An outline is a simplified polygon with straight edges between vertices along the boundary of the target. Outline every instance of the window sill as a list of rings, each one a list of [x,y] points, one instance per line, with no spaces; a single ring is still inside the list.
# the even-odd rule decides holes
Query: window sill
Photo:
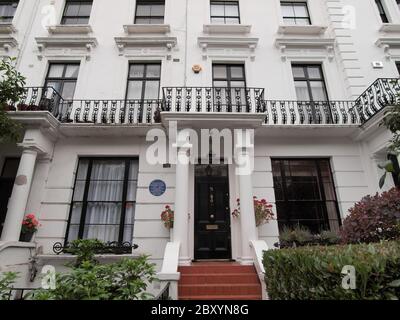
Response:
[[[386,23],[384,24],[383,24],[379,30],[381,32],[387,33],[396,32],[400,32],[400,24]]]
[[[129,35],[140,34],[149,34],[147,33],[156,34],[166,34],[170,32],[170,25],[166,24],[133,24],[131,25],[125,25],[123,26],[125,33]]]
[[[16,30],[13,24],[11,23],[0,23],[0,34],[11,34],[16,32]]]
[[[204,25],[203,26],[203,32],[209,34],[247,34],[251,32],[252,25],[230,24],[206,24]]]
[[[57,25],[55,26],[49,26],[47,29],[50,35],[51,34],[57,34],[55,35],[64,34],[70,34],[68,35],[75,34],[86,34],[92,33],[92,29],[90,25]]]
[[[306,25],[308,26],[288,25],[280,25],[278,29],[278,33],[280,34],[301,35],[314,35],[314,36],[318,35],[322,35],[326,32],[327,28],[326,26]]]

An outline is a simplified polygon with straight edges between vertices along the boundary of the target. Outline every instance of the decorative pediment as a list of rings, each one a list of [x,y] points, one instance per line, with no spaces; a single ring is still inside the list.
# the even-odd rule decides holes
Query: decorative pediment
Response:
[[[276,47],[280,50],[282,60],[285,62],[288,57],[293,56],[297,58],[305,57],[310,56],[314,57],[316,55],[324,56],[328,56],[329,60],[333,60],[334,56],[335,39],[325,38],[293,38],[286,37],[282,38],[277,38],[275,42]]]
[[[177,37],[159,36],[127,36],[125,37],[116,37],[115,39],[120,55],[123,55],[128,48],[149,48],[164,49],[168,52],[172,51],[172,50],[177,44]]]
[[[90,60],[90,56],[92,49],[96,47],[98,43],[96,38],[88,37],[77,37],[52,36],[48,37],[39,37],[35,38],[39,54],[38,55],[39,60],[50,51],[54,54],[54,50],[61,49],[60,55],[64,54],[63,49],[67,49],[81,55],[85,56],[86,60]]]
[[[252,61],[255,59],[255,50],[258,44],[259,38],[241,37],[234,37],[212,36],[206,37],[198,37],[198,44],[202,50],[203,60],[206,60],[208,56],[213,54],[214,51],[221,51],[238,52],[242,55],[249,55]],[[222,54],[228,55],[232,55],[224,53]]]

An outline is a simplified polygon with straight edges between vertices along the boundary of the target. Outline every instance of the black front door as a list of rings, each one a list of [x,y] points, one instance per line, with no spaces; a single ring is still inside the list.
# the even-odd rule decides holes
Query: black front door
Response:
[[[195,190],[195,259],[231,259],[231,239],[230,220],[229,197],[229,188],[228,171],[227,166],[205,166],[201,165],[196,169]]]
[[[2,231],[3,225],[6,217],[7,211],[8,202],[12,192],[15,178],[16,176],[19,164],[19,158],[6,158],[4,164],[3,168],[0,174],[0,232],[0,236]]]

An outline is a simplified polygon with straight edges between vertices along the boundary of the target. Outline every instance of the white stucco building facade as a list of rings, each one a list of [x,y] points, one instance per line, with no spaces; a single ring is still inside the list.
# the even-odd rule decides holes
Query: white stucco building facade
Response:
[[[222,1],[216,0],[115,1],[22,0],[0,5],[6,17],[0,24],[0,56],[16,56],[17,69],[26,77],[27,94],[9,113],[25,126],[24,140],[18,145],[0,145],[2,232],[0,246],[0,266],[6,270],[17,269],[29,274],[29,258],[33,256],[42,264],[62,265],[66,260],[53,252],[53,247],[81,237],[138,245],[132,255],[147,254],[161,272],[165,280],[178,279],[176,265],[190,265],[195,260],[233,260],[243,264],[258,264],[257,248],[273,247],[283,227],[299,224],[309,227],[312,231],[337,230],[351,207],[364,196],[381,192],[378,183],[381,173],[376,165],[387,160],[390,133],[379,125],[385,107],[394,103],[399,84],[388,79],[398,79],[400,58],[400,10],[395,0],[305,0],[301,1],[257,0]],[[167,160],[153,164],[147,153],[157,132],[165,132],[165,143],[170,144],[171,120],[181,129],[254,130],[253,142],[236,150],[240,155],[254,159],[254,169],[250,175],[237,175],[237,163],[214,164],[233,156],[213,149],[193,156],[206,161],[201,165]],[[276,219],[256,228],[253,213],[253,196],[272,203]],[[22,218],[29,213],[35,213],[42,224],[31,243],[18,243]],[[176,212],[173,231],[166,229],[159,216],[167,204]],[[184,160],[194,154],[193,148],[179,145],[172,149]],[[241,204],[241,217],[235,218],[230,214],[237,206],[237,198]],[[384,189],[390,189],[396,182],[389,176]],[[27,288],[36,284],[24,278],[20,285]]]

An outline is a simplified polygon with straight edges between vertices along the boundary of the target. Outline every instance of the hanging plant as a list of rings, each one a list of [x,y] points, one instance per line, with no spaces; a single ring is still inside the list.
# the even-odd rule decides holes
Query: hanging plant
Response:
[[[262,199],[258,200],[257,197],[253,197],[254,205],[254,212],[255,216],[256,224],[257,227],[265,224],[272,220],[274,216],[272,209],[273,206],[266,199]],[[232,216],[235,218],[239,218],[240,216],[240,199],[237,199],[237,209],[236,209],[232,212]]]
[[[161,220],[163,221],[164,225],[167,229],[171,229],[173,228],[174,218],[174,212],[168,204],[167,206],[166,204],[165,209],[161,214]]]

